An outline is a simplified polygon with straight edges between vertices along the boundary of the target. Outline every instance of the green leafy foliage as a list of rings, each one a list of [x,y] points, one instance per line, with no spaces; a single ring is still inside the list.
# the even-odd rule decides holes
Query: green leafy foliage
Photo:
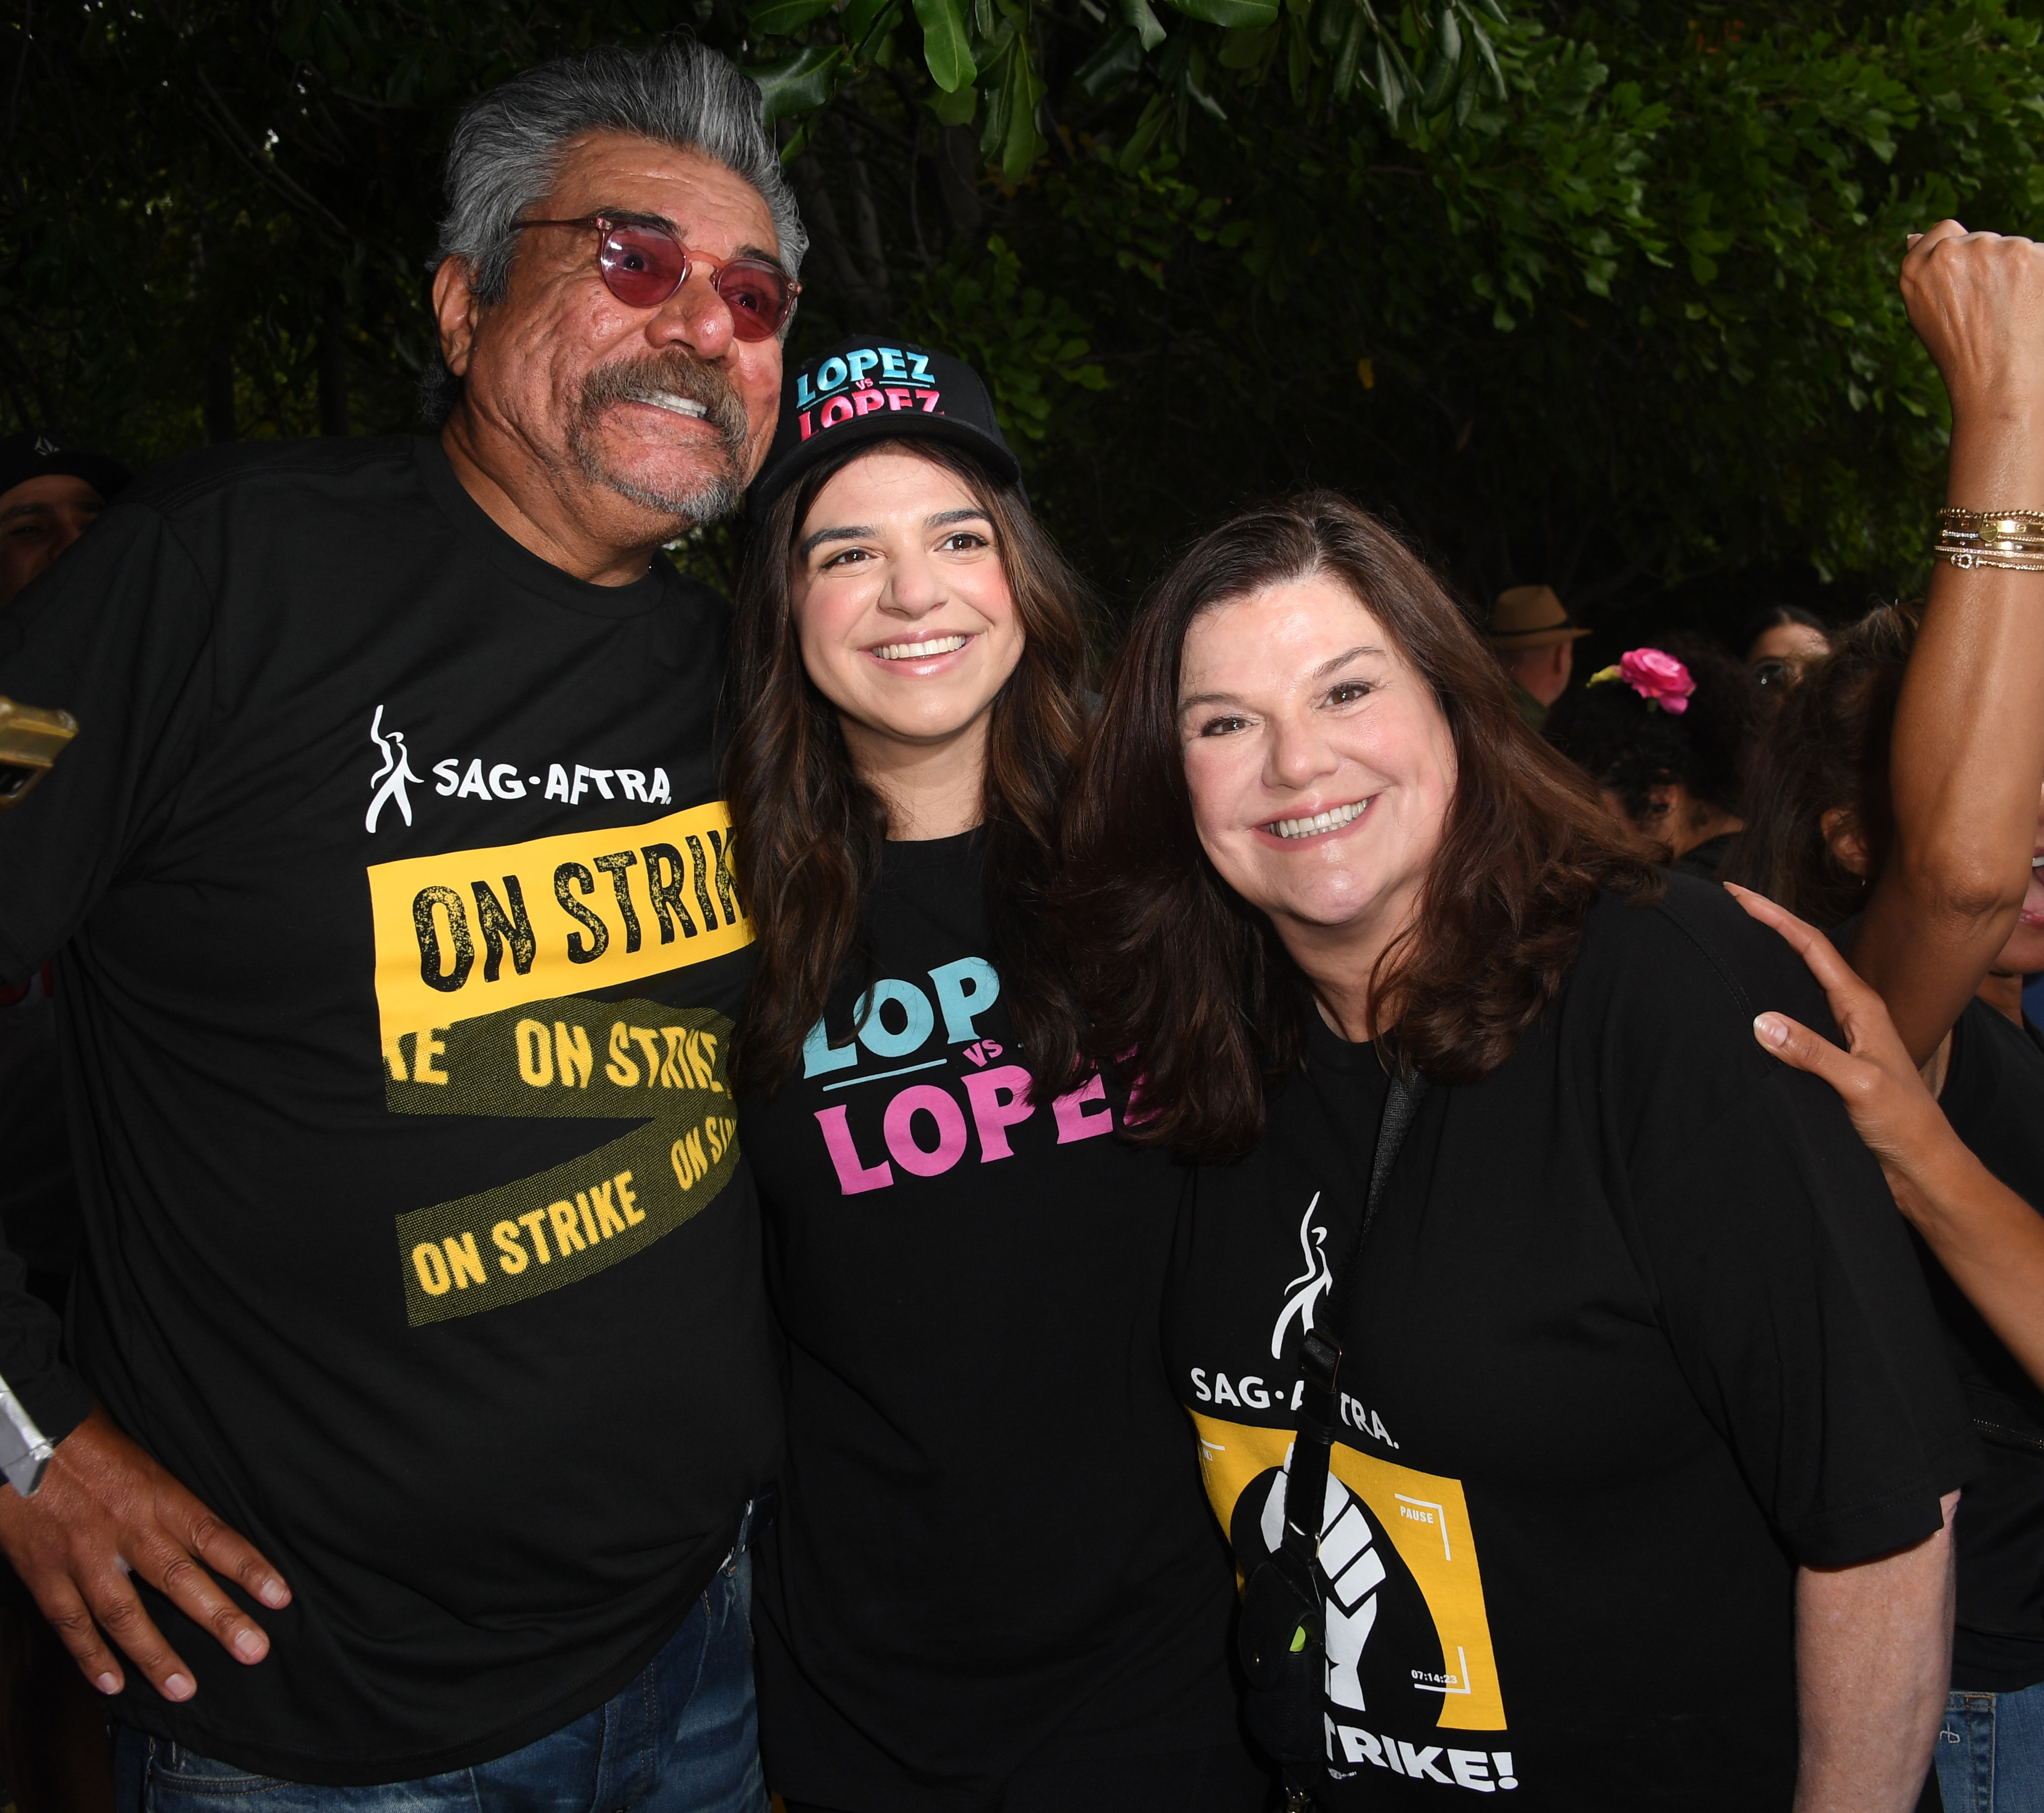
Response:
[[[1669,613],[1725,620],[1784,593],[1848,605],[1916,582],[1946,444],[1942,391],[1904,321],[1893,280],[1905,233],[1948,213],[2001,232],[2044,228],[2044,54],[2038,20],[1998,0],[1906,6],[1791,1],[1770,10],[1614,0],[1571,11],[1554,0],[160,0],[128,10],[73,2],[13,21],[9,178],[0,205],[0,391],[9,424],[51,424],[144,459],[219,436],[402,427],[432,336],[423,298],[444,135],[467,98],[542,56],[688,25],[757,76],[815,239],[792,354],[859,328],[920,336],[966,354],[986,371],[1045,517],[1111,593],[1129,596],[1193,524],[1239,500],[1307,482],[1344,485],[1407,526],[1476,601],[1504,583],[1547,579],[1614,633]],[[728,559],[729,536],[713,530],[690,558]]]

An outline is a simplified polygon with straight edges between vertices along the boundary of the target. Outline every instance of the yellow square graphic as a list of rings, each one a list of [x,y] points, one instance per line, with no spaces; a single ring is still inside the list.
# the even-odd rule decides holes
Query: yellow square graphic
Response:
[[[1474,1537],[1461,1482],[1366,1455],[1337,1442],[1331,1452],[1331,1470],[1367,1508],[1413,1574],[1435,1624],[1449,1678],[1434,1688],[1443,1695],[1440,1728],[1502,1731],[1507,1722],[1487,1616]],[[1193,1412],[1200,1439],[1202,1470],[1211,1502],[1225,1530],[1231,1527],[1235,1503],[1253,1480],[1271,1467],[1283,1466],[1295,1437],[1290,1431],[1232,1423]]]

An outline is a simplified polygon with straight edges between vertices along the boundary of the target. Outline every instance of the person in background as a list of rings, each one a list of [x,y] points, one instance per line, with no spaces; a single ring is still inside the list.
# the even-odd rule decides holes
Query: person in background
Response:
[[[1574,643],[1591,632],[1572,620],[1558,594],[1548,586],[1512,587],[1499,595],[1493,612],[1486,638],[1510,680],[1514,702],[1527,724],[1537,732],[1543,728],[1547,711],[1566,692],[1573,670]]]
[[[76,540],[130,482],[133,474],[122,463],[100,452],[66,448],[54,436],[30,431],[0,438],[0,609],[5,609],[21,590]]]
[[[54,966],[47,961],[26,978],[0,986],[0,1223],[6,1250],[24,1267],[25,1289],[60,1313],[79,1250],[82,1229],[57,1063]],[[96,1813],[112,1804],[104,1706],[70,1664],[62,1646],[10,1568],[0,1588],[0,1780],[12,1792],[19,1813]],[[0,440],[0,611],[78,540],[132,480],[128,467],[103,453],[68,448],[48,434],[20,433]]]
[[[1929,591],[1922,607],[1879,609],[1847,631],[1788,693],[1769,728],[1749,826],[1724,874],[1838,939],[1853,967],[1881,997],[1910,1063],[1920,1068],[1953,1132],[2015,1200],[2044,1212],[2044,1039],[2022,1012],[2021,978],[2044,966],[2044,518],[2031,513],[2044,486],[2044,247],[1946,224],[1919,241],[1904,264],[1904,297],[1952,393],[1950,471]],[[1955,1813],[2031,1813],[2044,1778],[2044,1392],[2005,1335],[2009,1322],[1972,1256],[1915,1216],[1922,1262],[1988,1465],[1968,1488],[1958,1529],[1958,1614],[1947,1714],[1935,1754],[1946,1804]]]
[[[114,1717],[117,1807],[319,1811],[601,1806],[605,1813],[763,1813],[747,1623],[751,1540],[778,1458],[780,1392],[752,1174],[732,1139],[728,1036],[743,1000],[751,928],[732,894],[714,740],[728,609],[663,557],[663,544],[737,505],[770,440],[805,237],[755,86],[732,63],[682,35],[544,63],[475,98],[453,128],[436,277],[435,435],[221,447],[158,470],[0,619],[0,693],[73,713],[81,732],[47,778],[0,820],[0,981],[17,981],[58,951],[61,1049],[87,1238],[67,1329],[25,1292],[0,1291],[0,1373],[56,1449],[34,1496],[0,1486],[0,1542]]]
[[[1769,606],[1749,620],[1738,640],[1744,662],[1763,687],[1778,687],[1791,681],[1808,663],[1822,659],[1830,647],[1829,632],[1820,617],[1806,608],[1789,603]]]
[[[1128,1100],[1094,1077],[1055,1100],[1032,1090],[1028,1059],[1063,994],[1043,913],[1058,807],[1085,717],[1088,640],[1082,586],[1031,515],[1016,464],[977,373],[940,351],[860,337],[828,349],[790,376],[779,434],[751,501],[754,523],[734,632],[730,779],[740,881],[759,928],[758,969],[737,1043],[740,1137],[759,1173],[775,1301],[789,1340],[788,1443],[780,1520],[760,1558],[759,1696],[768,1779],[794,1813],[904,1813],[994,1807],[1024,1813],[1258,1813],[1269,1783],[1239,1738],[1227,1641],[1235,1597],[1226,1552],[1200,1504],[1196,1454],[1162,1361],[1158,1319],[1184,1174],[1166,1156],[1124,1143]]]
[[[1629,832],[1662,846],[1681,870],[1711,880],[1742,826],[1743,800],[1761,716],[1758,686],[1749,671],[1699,638],[1673,634],[1658,647],[1635,648],[1562,701],[1547,718],[1547,739],[1590,774],[1613,816]]]

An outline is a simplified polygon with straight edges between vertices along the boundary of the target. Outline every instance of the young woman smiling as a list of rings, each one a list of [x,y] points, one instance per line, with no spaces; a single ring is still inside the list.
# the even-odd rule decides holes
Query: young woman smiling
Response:
[[[756,978],[736,1049],[742,1135],[766,1203],[770,1279],[788,1337],[788,1444],[780,1521],[760,1561],[759,1680],[768,1778],[794,1812],[890,1813],[918,1808],[1253,1813],[1268,1786],[1239,1739],[1227,1645],[1233,1587],[1225,1552],[1197,1503],[1194,1454],[1162,1361],[1158,1318],[1183,1171],[1114,1137],[1126,1100],[1089,1077],[1055,1100],[1033,1089],[1023,1051],[1048,1039],[1064,994],[1039,929],[1060,798],[1083,723],[1087,646],[1078,583],[1032,517],[985,390],[969,367],[924,349],[859,339],[790,374],[782,430],[753,496],[754,533],[735,627],[729,780],[740,878],[758,931]]]

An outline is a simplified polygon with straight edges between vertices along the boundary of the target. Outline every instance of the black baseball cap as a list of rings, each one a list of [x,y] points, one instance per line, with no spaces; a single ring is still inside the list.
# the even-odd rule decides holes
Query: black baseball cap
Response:
[[[850,447],[892,437],[943,440],[977,457],[997,480],[1020,486],[1020,467],[1003,436],[987,387],[970,365],[947,354],[886,336],[864,335],[846,339],[785,375],[774,439],[747,501],[752,520],[758,523],[782,493],[820,461]]]
[[[108,504],[132,481],[133,474],[127,466],[109,455],[94,451],[66,448],[54,436],[25,431],[0,439],[0,495],[36,478],[54,475],[71,476],[85,479]]]

